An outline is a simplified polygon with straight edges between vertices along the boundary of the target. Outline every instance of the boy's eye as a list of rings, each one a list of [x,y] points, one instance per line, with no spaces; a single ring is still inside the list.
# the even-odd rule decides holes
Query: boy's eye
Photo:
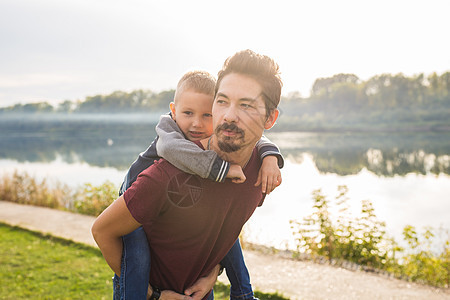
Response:
[[[212,117],[212,114],[208,113],[204,114],[205,117]]]
[[[191,115],[194,114],[190,111],[184,111],[183,113],[187,115]]]

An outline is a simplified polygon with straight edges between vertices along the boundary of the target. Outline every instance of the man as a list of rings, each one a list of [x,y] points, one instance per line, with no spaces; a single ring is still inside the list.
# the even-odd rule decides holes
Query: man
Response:
[[[212,113],[214,133],[211,137],[198,143],[199,147],[216,151],[221,158],[241,166],[247,179],[243,184],[235,184],[228,180],[222,184],[197,177],[183,172],[164,160],[159,161],[140,175],[135,184],[130,188],[98,217],[92,228],[93,235],[106,260],[114,272],[119,275],[122,250],[122,242],[121,237],[142,225],[148,238],[152,259],[150,282],[155,288],[162,291],[160,299],[183,299],[182,293],[202,298],[205,293],[193,293],[191,288],[194,283],[208,275],[216,276],[217,266],[237,239],[242,227],[257,207],[262,204],[264,197],[260,187],[254,187],[261,162],[254,145],[261,137],[264,130],[272,127],[278,116],[277,106],[280,100],[282,84],[279,75],[278,65],[268,57],[247,50],[239,52],[227,59],[218,76]],[[151,298],[158,298],[160,293],[155,293]]]

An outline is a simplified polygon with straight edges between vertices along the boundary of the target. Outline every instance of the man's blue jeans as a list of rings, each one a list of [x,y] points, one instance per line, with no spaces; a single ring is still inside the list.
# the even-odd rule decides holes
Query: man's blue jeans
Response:
[[[123,250],[121,268],[121,277],[115,275],[113,280],[114,284],[114,293],[113,300],[125,300],[146,299],[149,280],[150,266],[150,253],[146,236],[142,226],[131,233],[123,237]],[[222,261],[221,264],[224,268],[231,284],[230,295],[230,299],[243,300],[254,299],[248,271],[244,261],[241,247],[238,239]],[[214,299],[213,292],[208,296],[208,300]]]

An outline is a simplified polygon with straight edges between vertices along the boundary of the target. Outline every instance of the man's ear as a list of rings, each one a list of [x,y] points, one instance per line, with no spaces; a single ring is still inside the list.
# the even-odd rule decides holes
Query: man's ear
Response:
[[[278,109],[274,109],[270,114],[266,121],[265,120],[264,127],[265,129],[269,129],[273,127],[279,115],[279,111]]]
[[[172,116],[172,118],[175,122],[176,120],[176,115],[175,104],[174,102],[170,102],[170,105],[169,105]]]

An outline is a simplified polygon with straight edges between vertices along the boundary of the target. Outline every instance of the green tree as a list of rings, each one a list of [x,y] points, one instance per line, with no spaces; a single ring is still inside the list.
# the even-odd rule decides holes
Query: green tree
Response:
[[[331,77],[325,78],[320,78],[316,79],[312,87],[312,94],[316,96],[323,94],[328,95],[332,93],[336,84],[343,83],[350,83],[357,84],[359,83],[359,79],[356,75],[352,74],[347,74],[341,73]]]
[[[67,113],[72,112],[75,107],[76,104],[75,103],[70,101],[71,100],[65,100],[65,101],[61,103],[57,106],[56,111],[59,112]]]

